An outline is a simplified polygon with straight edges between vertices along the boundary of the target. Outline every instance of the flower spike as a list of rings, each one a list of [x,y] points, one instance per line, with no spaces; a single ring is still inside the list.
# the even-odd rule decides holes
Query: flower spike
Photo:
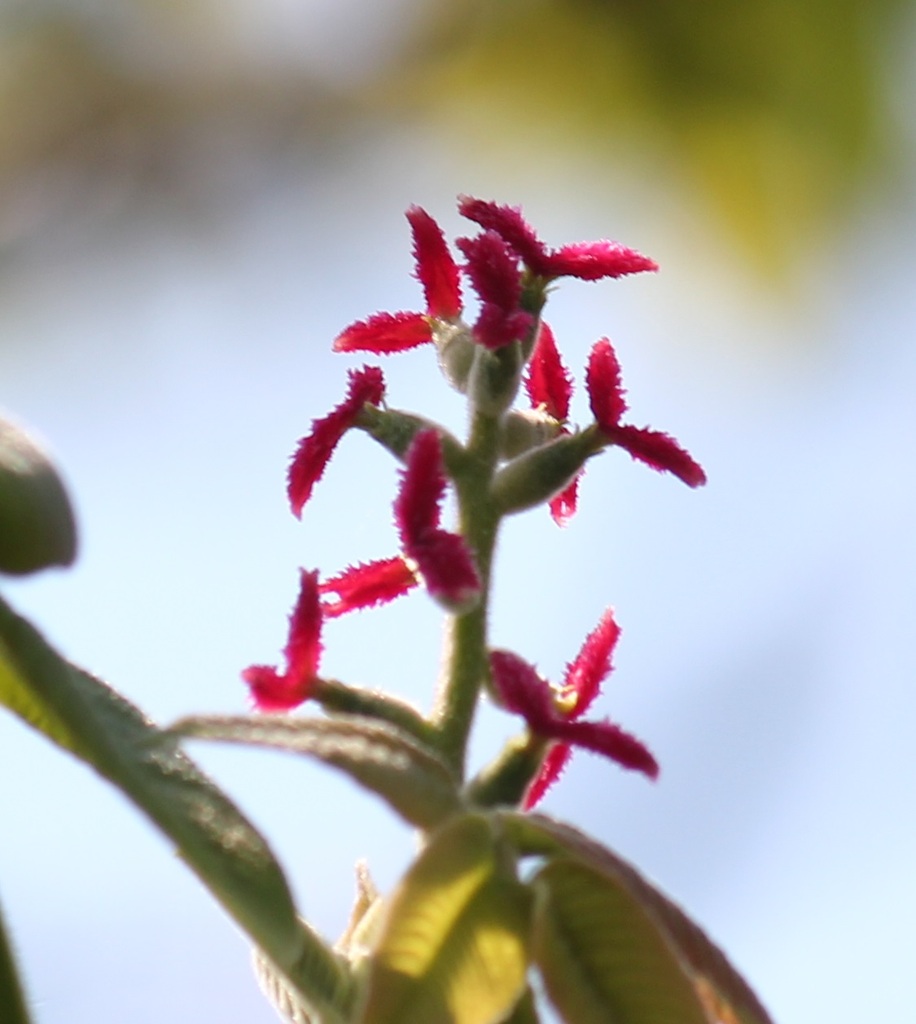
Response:
[[[543,278],[572,277],[588,281],[659,269],[654,261],[619,243],[606,240],[572,243],[555,250],[549,250],[524,219],[519,208],[499,204],[462,196],[459,200],[459,212],[485,229],[497,232],[516,253],[533,273]]]
[[[316,484],[321,477],[336,447],[343,435],[355,422],[364,405],[368,403],[378,405],[383,398],[385,387],[383,374],[380,368],[367,366],[358,371],[350,371],[348,392],[343,402],[324,418],[313,420],[311,433],[301,440],[291,462],[288,475],[288,497],[294,514],[299,517]]]
[[[394,505],[395,519],[406,556],[415,562],[430,595],[448,609],[457,613],[465,611],[477,601],[481,585],[473,558],[462,537],[440,528],[440,504],[444,494],[446,483],[440,438],[434,429],[426,429],[419,432],[411,443],[399,493]]]
[[[290,618],[288,639],[283,654],[287,666],[282,673],[272,666],[254,665],[243,671],[242,678],[249,686],[252,699],[257,709],[264,712],[288,711],[304,702],[308,697],[316,679],[321,652],[322,611],[319,601],[318,572],[300,572],[300,593]]]
[[[657,470],[670,472],[691,487],[697,487],[706,483],[706,475],[701,466],[670,436],[661,432],[619,423],[627,408],[621,382],[619,361],[609,340],[603,337],[593,347],[589,357],[586,380],[591,408],[601,432],[610,442],[623,448],[634,458]]]

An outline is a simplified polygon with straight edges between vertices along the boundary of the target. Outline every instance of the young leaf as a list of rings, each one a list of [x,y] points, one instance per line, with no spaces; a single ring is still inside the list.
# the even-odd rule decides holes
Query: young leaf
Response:
[[[676,1021],[680,1024],[709,1024],[689,977],[666,937],[631,893],[602,874],[571,859],[552,858],[534,878],[536,894],[532,950],[551,1001],[568,1024],[656,1024],[661,1021]]]
[[[293,986],[304,1002],[319,1010],[327,1021],[342,1021],[341,1007],[346,1003],[348,979],[344,965],[312,930],[298,920],[286,879],[265,841],[229,800],[184,756],[163,740],[161,732],[132,705],[99,680],[73,666],[57,655],[34,629],[0,600],[0,700],[29,724],[86,763],[119,788],[176,846],[180,855]]]
[[[253,959],[254,972],[261,991],[282,1019],[289,1024],[321,1024],[318,1020],[312,1016],[307,1006],[303,1004],[290,984],[261,952],[256,948]]]
[[[361,1024],[495,1024],[506,1018],[524,992],[528,962],[529,895],[499,857],[490,820],[479,815],[467,815],[452,820],[434,834],[391,898],[378,942],[367,963],[365,999],[358,1019]]]
[[[47,456],[22,430],[5,420],[0,418],[0,571],[12,574],[25,574],[53,565],[71,565],[76,555],[76,529],[71,505],[61,479]]]
[[[433,827],[460,808],[458,788],[452,772],[436,755],[394,725],[355,715],[336,715],[327,719],[262,716],[252,717],[193,717],[176,723],[172,731],[185,737],[274,748],[305,754],[344,771],[356,781],[388,801],[391,807],[409,822],[425,829]]]
[[[710,1021],[732,1024],[773,1024],[772,1019],[753,991],[720,950],[687,915],[624,860],[572,827],[538,814],[507,813],[500,814],[500,820],[512,840],[523,854],[552,857],[557,855],[584,865],[629,896],[676,954],[692,981],[696,994]]]

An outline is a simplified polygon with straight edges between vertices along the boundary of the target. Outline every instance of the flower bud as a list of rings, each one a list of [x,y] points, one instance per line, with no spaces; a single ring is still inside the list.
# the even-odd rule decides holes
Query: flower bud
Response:
[[[0,572],[21,575],[54,565],[66,566],[73,563],[76,553],[76,531],[72,507],[61,479],[47,456],[22,430],[5,420],[0,420]]]
[[[499,416],[512,406],[518,391],[524,366],[519,342],[514,342],[497,349],[490,349],[477,344],[468,382],[468,393],[472,407],[477,412],[492,416]]]
[[[542,409],[511,410],[504,416],[500,426],[500,456],[505,459],[511,459],[556,438],[563,429],[557,420]]]
[[[432,337],[437,350],[440,369],[448,384],[463,395],[467,390],[468,380],[477,347],[468,329],[463,323],[448,321],[433,321]]]
[[[399,461],[403,461],[416,435],[423,430],[434,429],[442,434],[442,442],[446,455],[460,449],[460,443],[453,437],[432,421],[419,415],[395,409],[382,409],[366,406],[361,412],[355,424],[395,456]]]
[[[538,448],[533,449],[509,462],[495,475],[491,492],[493,500],[504,514],[513,514],[544,503],[563,490],[581,470],[587,459],[595,452],[592,441],[586,432],[562,436]]]

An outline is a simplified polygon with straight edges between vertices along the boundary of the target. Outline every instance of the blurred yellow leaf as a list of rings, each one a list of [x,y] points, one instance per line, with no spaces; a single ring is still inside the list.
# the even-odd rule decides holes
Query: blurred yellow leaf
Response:
[[[708,213],[725,226],[761,268],[790,265],[800,243],[848,211],[857,189],[886,164],[890,151],[887,74],[880,45],[905,7],[903,0],[746,0],[738,5],[724,0],[539,0],[451,0],[440,5],[434,27],[390,81],[396,101],[423,104],[478,150],[480,159],[534,163],[544,148],[565,146],[645,174],[647,168],[701,198]]]
[[[367,992],[360,1020],[366,1024],[494,1024],[505,1019],[524,991],[527,966],[528,901],[526,892],[499,860],[491,825],[483,816],[469,815],[453,820],[434,835],[392,897],[376,948],[368,961]]]

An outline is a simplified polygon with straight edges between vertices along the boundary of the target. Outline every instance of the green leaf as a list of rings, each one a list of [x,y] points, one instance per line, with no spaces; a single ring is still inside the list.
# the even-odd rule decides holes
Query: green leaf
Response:
[[[528,961],[529,895],[502,858],[490,820],[476,814],[454,819],[437,831],[393,894],[377,944],[367,963],[365,1000],[358,1020],[363,1024],[494,1024],[505,1019],[525,992]]]
[[[574,828],[541,815],[504,812],[499,817],[508,835],[523,854],[548,857],[548,864],[558,856],[561,863],[574,863],[590,871],[594,877],[596,898],[609,886],[616,889],[630,901],[632,920],[648,922],[679,962],[682,970],[692,983],[696,997],[707,1015],[699,1019],[724,1024],[773,1024],[771,1018],[753,991],[720,950],[686,914],[623,859]],[[542,884],[551,889],[553,875],[547,874]],[[565,902],[554,897],[554,906],[563,907]],[[643,924],[634,924],[634,934],[639,934]],[[570,877],[566,888],[573,886]],[[685,1021],[696,1018],[684,1016]]]
[[[327,719],[273,717],[194,717],[178,722],[171,731],[186,737],[280,749],[307,755],[346,772],[353,779],[385,799],[391,807],[409,822],[425,829],[433,827],[460,808],[460,796],[454,775],[440,758],[398,727],[361,716],[340,714]]]
[[[657,1024],[661,1021],[675,1021],[679,1024],[709,1024],[689,977],[668,939],[629,891],[603,874],[570,859],[552,858],[533,880],[537,894],[533,934],[534,960],[539,966],[550,1000],[568,1024]]]
[[[59,475],[45,453],[20,429],[4,419],[0,419],[0,571],[12,574],[25,574],[54,565],[70,565],[76,556],[76,529],[71,505]]]
[[[12,944],[8,937],[2,914],[0,912],[0,1008],[3,1012],[2,1021],[6,1024],[30,1024],[31,1019],[27,1007],[25,997],[18,973]]]
[[[112,782],[174,842],[180,855],[307,1003],[327,1015],[321,1020],[343,1020],[337,1009],[346,1001],[347,975],[343,964],[310,928],[298,919],[286,880],[267,843],[239,811],[141,712],[105,684],[61,659],[26,621],[17,616],[0,599],[0,702]]]
[[[318,1020],[312,1016],[307,1005],[303,1005],[301,999],[283,975],[278,972],[272,963],[256,950],[253,963],[255,975],[262,992],[281,1018],[289,1024],[319,1024]]]

